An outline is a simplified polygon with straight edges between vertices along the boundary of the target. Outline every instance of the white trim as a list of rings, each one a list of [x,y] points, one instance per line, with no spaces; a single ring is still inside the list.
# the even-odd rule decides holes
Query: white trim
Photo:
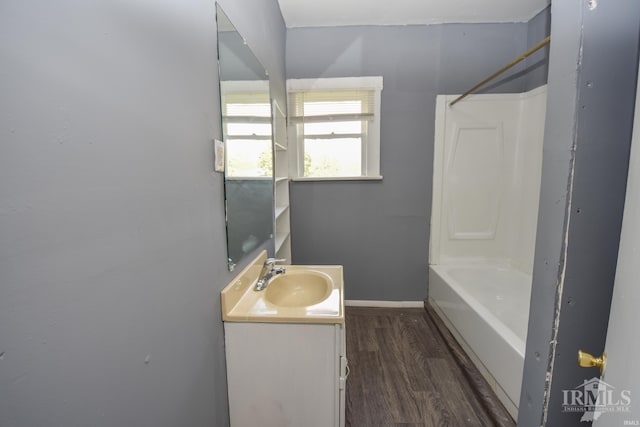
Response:
[[[383,177],[378,175],[376,176],[367,176],[345,177],[294,177],[290,180],[296,182],[331,181],[382,181]]]
[[[225,80],[220,82],[221,90],[221,94],[225,95],[229,93],[234,94],[248,93],[261,92],[259,93],[265,92],[269,94],[269,80],[243,80],[239,81],[233,80]]]
[[[225,180],[228,181],[236,181],[234,180],[243,181],[271,181],[273,177],[267,176],[250,176],[246,177],[242,176],[225,176]]]
[[[430,232],[428,264],[440,264],[440,237],[441,233],[440,226],[442,219],[442,214],[441,210],[442,202],[442,190],[445,136],[445,130],[448,95],[437,95],[436,100],[435,128],[434,143],[433,168],[433,175],[430,228]]]
[[[369,300],[345,300],[344,302],[345,306],[360,307],[369,307],[392,308],[424,308],[424,301],[391,301]]]
[[[367,128],[366,153],[366,164],[363,173],[369,176],[375,176],[380,174],[380,134],[381,112],[381,101],[382,77],[380,77],[380,85],[374,93],[374,118],[372,123]]]
[[[366,77],[353,77],[331,78],[296,79],[287,79],[287,91],[291,92],[317,90],[353,89],[373,89],[379,91],[383,89],[383,76],[368,76]]]

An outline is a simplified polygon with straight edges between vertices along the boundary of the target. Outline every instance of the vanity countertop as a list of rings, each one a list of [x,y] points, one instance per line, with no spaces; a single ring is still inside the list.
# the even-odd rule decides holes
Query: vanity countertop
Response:
[[[272,283],[280,277],[284,277],[290,274],[287,278],[307,273],[318,276],[326,277],[329,284],[326,298],[316,304],[303,306],[289,306],[277,305],[270,302],[268,294],[269,288],[261,291],[255,291],[255,285],[267,255],[263,250],[258,257],[252,262],[229,284],[221,291],[222,319],[227,322],[327,323],[344,323],[343,268],[339,266],[282,265],[286,271],[283,275],[275,278]]]

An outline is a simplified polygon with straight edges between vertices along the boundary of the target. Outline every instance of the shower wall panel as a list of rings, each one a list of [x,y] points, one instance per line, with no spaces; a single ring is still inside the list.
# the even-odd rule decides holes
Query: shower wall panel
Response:
[[[521,94],[504,94],[474,95],[450,108],[449,103],[455,96],[439,95],[437,99],[432,230],[430,264],[483,261],[504,262],[530,275],[533,257],[541,165],[541,156],[546,96],[546,86]]]

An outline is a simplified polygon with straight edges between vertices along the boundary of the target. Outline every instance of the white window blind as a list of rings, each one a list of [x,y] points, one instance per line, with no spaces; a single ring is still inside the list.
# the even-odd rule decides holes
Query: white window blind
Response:
[[[374,102],[374,96],[375,94],[373,90],[327,90],[323,91],[309,91],[289,92],[290,104],[293,108],[293,114],[291,118],[293,123],[342,122],[349,122],[367,120],[373,120]]]

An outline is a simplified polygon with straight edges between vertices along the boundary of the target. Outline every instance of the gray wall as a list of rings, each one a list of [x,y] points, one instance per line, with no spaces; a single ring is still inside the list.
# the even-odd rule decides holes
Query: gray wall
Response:
[[[549,47],[548,45],[529,56],[526,60],[526,68],[522,71],[525,75],[525,90],[528,91],[547,83],[549,56]],[[549,6],[529,21],[528,26],[528,46],[533,46],[546,37],[550,35],[551,25],[551,7]]]
[[[345,296],[349,299],[378,300],[422,300],[426,295],[427,268],[432,181],[433,143],[436,94],[462,93],[539,40],[528,40],[544,32],[545,16],[526,24],[468,24],[390,27],[353,27],[289,29],[287,33],[286,70],[287,78],[305,78],[380,75],[384,77],[381,112],[381,172],[384,177],[383,182],[295,182],[291,184],[292,250],[295,263],[337,263],[345,266]],[[537,83],[543,83],[543,79],[528,80],[527,63],[521,63],[491,85],[490,92],[520,92]]]
[[[253,53],[269,73],[270,81],[271,97],[276,99],[281,107],[285,108],[286,102],[285,59],[286,29],[277,0],[218,0],[221,6],[234,25],[236,29],[245,40]]]
[[[222,175],[213,173],[211,138],[220,137],[214,2],[209,0],[171,1],[108,1],[62,0],[55,2],[11,0],[0,5],[0,243],[0,426],[228,426],[223,336],[218,293],[233,276],[226,269]],[[284,25],[276,0],[224,0],[222,5],[270,73],[278,98],[284,100]]]
[[[547,425],[568,427],[586,425],[580,421],[582,413],[562,413],[563,390],[570,390],[598,374],[598,370],[578,368],[576,361],[578,348],[600,355],[604,348],[617,256],[626,184],[629,150],[632,132],[640,29],[640,3],[635,0],[623,0],[613,3],[600,1],[594,10],[589,9],[586,2],[575,0],[552,3],[552,39],[549,73],[548,102],[543,159],[543,168],[530,315],[518,426],[542,426],[541,413],[548,404]],[[604,425],[615,425],[604,419],[611,415],[603,414]]]
[[[244,40],[235,31],[228,31],[219,34],[218,42],[219,58],[223,58],[220,64],[219,72],[222,80],[266,80],[265,72],[264,66],[256,60],[255,56],[251,50],[244,44]]]

